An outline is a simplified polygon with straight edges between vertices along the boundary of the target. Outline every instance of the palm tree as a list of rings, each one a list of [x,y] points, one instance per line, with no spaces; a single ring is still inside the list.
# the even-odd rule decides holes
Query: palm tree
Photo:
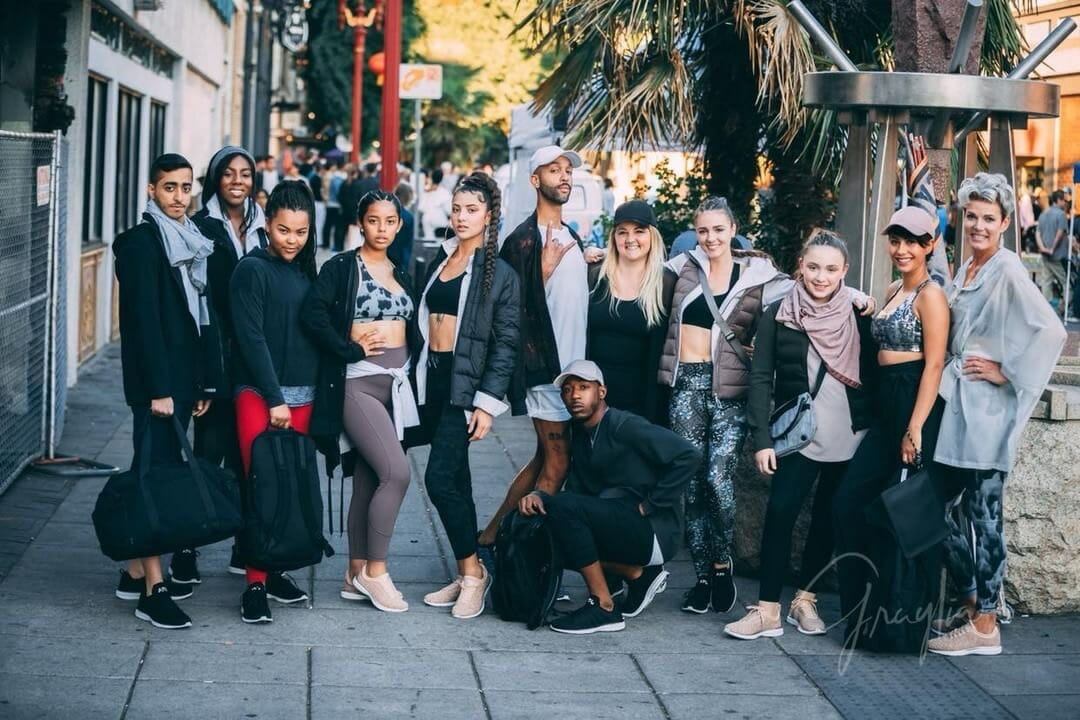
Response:
[[[786,0],[538,0],[519,25],[537,49],[559,50],[564,58],[538,90],[536,105],[570,115],[571,144],[617,140],[632,148],[664,141],[703,151],[711,191],[727,195],[743,218],[749,217],[759,156],[767,157],[773,171],[775,198],[767,219],[776,236],[765,244],[786,257],[806,229],[826,221],[847,133],[832,112],[802,109],[802,74],[830,67],[788,11]],[[903,49],[914,29],[906,23],[892,24],[893,3],[888,0],[806,0],[806,4],[862,70],[893,70],[897,46]],[[1025,48],[1013,12],[1031,10],[1036,0],[986,0],[986,28],[979,65],[984,74],[1003,74],[1017,62]]]

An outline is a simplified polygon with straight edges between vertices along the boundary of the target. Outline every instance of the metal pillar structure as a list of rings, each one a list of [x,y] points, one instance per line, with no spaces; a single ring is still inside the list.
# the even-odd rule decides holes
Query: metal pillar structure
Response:
[[[386,0],[384,22],[384,45],[385,61],[384,82],[382,90],[382,108],[380,142],[382,158],[380,177],[380,185],[383,190],[391,192],[396,188],[398,174],[397,169],[400,138],[400,69],[402,54],[402,0]]]
[[[366,49],[366,32],[374,24],[378,9],[377,5],[369,11],[363,0],[358,0],[355,4],[355,10],[349,7],[350,0],[339,0],[339,27],[350,27],[353,31],[353,59],[351,125],[352,148],[350,152],[350,162],[354,165],[359,165],[362,140],[362,114],[364,58]]]
[[[990,118],[990,170],[1002,173],[1015,188],[1015,161],[1012,130],[1025,127],[1029,117],[1057,117],[1060,109],[1060,86],[1026,79],[1077,26],[1073,19],[1065,19],[1005,78],[946,73],[860,72],[799,0],[792,0],[787,7],[813,40],[838,67],[836,71],[807,73],[804,77],[803,106],[835,110],[848,127],[848,140],[839,192],[836,226],[851,249],[851,268],[846,281],[881,299],[891,276],[891,266],[879,234],[893,211],[899,182],[898,139],[902,130],[925,135],[932,149],[949,150],[960,144],[960,179],[975,173],[977,151],[972,132],[984,129]],[[969,0],[949,69],[959,71],[970,49],[982,0]],[[1019,251],[1019,234],[1015,221],[1003,241],[1011,250]],[[961,234],[958,263],[970,253]],[[871,137],[876,136],[877,158],[872,158]]]

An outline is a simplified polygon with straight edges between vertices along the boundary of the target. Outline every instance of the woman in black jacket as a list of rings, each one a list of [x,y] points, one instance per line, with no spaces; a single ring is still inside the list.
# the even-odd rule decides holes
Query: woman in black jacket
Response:
[[[202,208],[191,219],[203,234],[213,241],[214,249],[208,261],[208,276],[215,318],[219,326],[225,378],[232,374],[235,341],[229,299],[229,284],[236,265],[250,250],[267,247],[264,211],[252,198],[255,159],[242,147],[229,145],[221,148],[210,159],[202,193]],[[218,398],[222,401],[213,404],[208,412],[194,421],[194,450],[196,455],[232,470],[238,478],[243,476],[243,467],[240,459],[231,383],[227,380],[219,386]],[[195,583],[200,581],[194,549],[186,549],[174,554],[170,569],[173,581]],[[228,569],[230,573],[243,575],[246,571],[235,543]]]
[[[410,359],[419,349],[419,334],[416,328],[415,295],[405,269],[394,266],[386,253],[401,228],[401,205],[393,194],[372,190],[359,201],[356,215],[365,240],[358,250],[340,253],[324,265],[303,309],[305,329],[319,349],[321,369],[312,427],[328,457],[328,466],[336,465],[338,437],[351,447],[353,490],[348,519],[350,560],[341,596],[351,600],[370,599],[379,610],[404,613],[409,607],[390,579],[386,560],[392,532],[410,480],[410,468],[401,442],[406,428],[420,423],[409,379]]]
[[[830,561],[833,545],[831,515],[833,495],[870,422],[869,396],[866,387],[875,367],[875,349],[868,318],[859,315],[854,304],[866,305],[865,296],[842,285],[849,264],[845,242],[831,233],[821,230],[806,243],[799,261],[800,276],[794,288],[783,299],[765,310],[756,338],[747,408],[759,472],[773,477],[762,537],[759,603],[748,608],[747,616],[724,627],[727,634],[745,640],[783,635],[779,601],[790,554],[792,532],[803,503],[817,481],[811,524],[802,558],[799,588],[786,619],[805,635],[825,634],[825,626],[817,613],[813,586]],[[812,396],[816,430],[803,446],[778,458],[770,429],[770,411],[809,391]]]
[[[501,203],[498,185],[484,173],[474,173],[461,181],[453,195],[451,221],[455,236],[446,240],[436,257],[419,304],[420,331],[425,335],[417,363],[417,395],[423,409],[425,431],[431,431],[431,448],[425,476],[427,491],[441,518],[458,564],[458,577],[446,587],[425,596],[424,603],[436,607],[452,607],[453,616],[462,620],[482,614],[491,577],[477,556],[477,523],[468,458],[469,443],[485,438],[495,417],[510,408],[504,401],[517,358],[519,335],[520,293],[517,276],[509,264],[497,257],[497,240]]]
[[[250,471],[252,445],[256,437],[270,427],[308,433],[318,369],[317,350],[299,328],[300,309],[315,277],[315,249],[314,208],[309,190],[299,183],[280,183],[272,192],[267,207],[268,249],[254,249],[236,267],[230,283],[230,305],[236,343],[233,381],[236,393],[237,438],[245,475]],[[286,604],[302,601],[308,597],[283,574],[267,572],[249,565],[246,569],[247,587],[242,600],[242,619],[249,624],[272,621],[267,597]]]

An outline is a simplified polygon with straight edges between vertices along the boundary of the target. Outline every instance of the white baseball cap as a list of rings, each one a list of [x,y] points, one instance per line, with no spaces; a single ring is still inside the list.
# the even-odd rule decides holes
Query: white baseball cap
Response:
[[[595,362],[587,360],[576,360],[567,366],[560,375],[556,377],[553,384],[557,387],[561,388],[565,381],[571,377],[577,377],[583,380],[597,382],[601,385],[605,384],[602,372]]]
[[[529,166],[530,174],[535,174],[538,169],[555,161],[560,157],[566,157],[573,168],[580,168],[583,164],[582,158],[576,152],[569,150],[565,150],[557,145],[549,145],[536,150],[531,157],[529,161]]]

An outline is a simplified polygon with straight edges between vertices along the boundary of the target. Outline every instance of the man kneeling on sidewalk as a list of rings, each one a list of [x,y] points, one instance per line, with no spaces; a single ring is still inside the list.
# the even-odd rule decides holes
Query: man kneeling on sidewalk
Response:
[[[562,555],[565,567],[580,571],[591,595],[584,606],[550,624],[553,630],[574,635],[624,629],[624,617],[638,616],[666,586],[665,558],[673,558],[683,533],[682,497],[685,488],[702,459],[700,453],[685,439],[635,414],[607,406],[603,375],[594,362],[581,360],[571,364],[554,380],[573,419],[569,475],[565,491],[552,496],[537,490],[521,499],[519,510],[523,515],[545,514],[550,531]],[[608,588],[604,573],[626,578],[628,591],[617,608]]]

